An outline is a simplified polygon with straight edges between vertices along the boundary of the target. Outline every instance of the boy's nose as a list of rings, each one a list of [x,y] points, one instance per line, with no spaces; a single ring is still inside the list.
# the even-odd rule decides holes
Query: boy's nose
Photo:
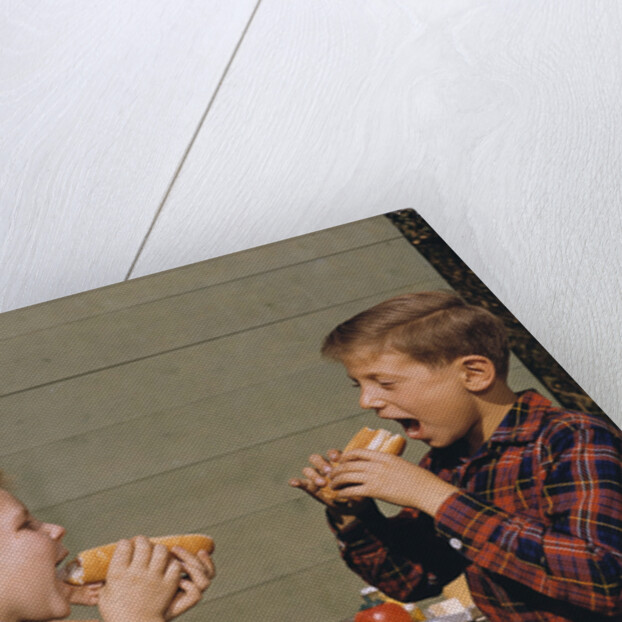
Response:
[[[60,525],[45,523],[44,528],[53,540],[61,540],[66,533],[66,529]]]
[[[359,399],[359,403],[361,408],[368,409],[380,408],[383,404],[382,400],[379,397],[372,389],[367,388],[365,389],[361,389]]]

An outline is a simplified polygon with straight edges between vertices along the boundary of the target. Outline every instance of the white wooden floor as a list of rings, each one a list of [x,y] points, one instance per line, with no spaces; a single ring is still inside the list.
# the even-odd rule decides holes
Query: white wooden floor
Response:
[[[620,4],[585,0],[537,2],[394,0],[206,0],[8,1],[0,2],[0,310],[7,311],[397,209],[415,207],[611,416],[622,422],[622,342],[619,338],[622,255],[619,250],[622,216],[618,164],[622,150]]]
[[[152,535],[201,530],[215,537],[218,575],[203,604],[182,619],[221,622],[251,619],[266,621],[338,622],[358,610],[362,584],[341,562],[318,503],[286,485],[288,478],[299,473],[310,453],[344,443],[362,425],[376,423],[372,414],[362,412],[345,373],[318,355],[321,339],[334,325],[358,311],[399,292],[447,286],[386,218],[378,217],[0,315],[0,465],[12,479],[15,492],[41,517],[67,526],[66,544],[74,551],[141,532]],[[516,389],[540,386],[517,360],[513,360],[511,382]],[[416,460],[424,447],[412,442],[406,456]],[[92,612],[77,608],[73,617],[91,617]]]

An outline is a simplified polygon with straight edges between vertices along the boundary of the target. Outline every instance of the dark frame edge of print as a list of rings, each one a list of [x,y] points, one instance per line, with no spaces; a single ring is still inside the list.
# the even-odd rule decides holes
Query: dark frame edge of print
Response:
[[[414,209],[405,209],[384,214],[411,244],[433,267],[448,284],[468,303],[483,306],[501,318],[508,329],[511,350],[528,369],[555,397],[562,406],[568,409],[591,413],[611,420],[600,408],[581,388],[554,358],[498,299],[475,274]]]

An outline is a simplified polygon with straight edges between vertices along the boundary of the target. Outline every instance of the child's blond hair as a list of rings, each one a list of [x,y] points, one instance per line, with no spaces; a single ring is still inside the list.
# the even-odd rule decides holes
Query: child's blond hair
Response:
[[[461,356],[474,355],[485,356],[493,363],[498,377],[505,380],[508,372],[509,352],[507,332],[501,320],[484,308],[468,304],[452,291],[427,291],[398,296],[385,301],[358,314],[337,326],[324,340],[322,347],[322,355],[339,360],[362,349],[370,349],[375,352],[394,350],[407,354],[415,360],[433,367],[447,364]]]

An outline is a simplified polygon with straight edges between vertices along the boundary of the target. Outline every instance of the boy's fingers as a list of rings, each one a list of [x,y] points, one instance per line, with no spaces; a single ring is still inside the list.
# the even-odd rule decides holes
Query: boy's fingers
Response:
[[[194,604],[200,600],[203,592],[197,587],[195,583],[187,579],[181,579],[179,588],[182,590],[183,594],[178,597],[177,606],[178,610],[182,610]]]
[[[98,582],[96,583],[88,584],[79,587],[73,588],[70,594],[70,603],[75,604],[88,605],[92,606],[97,604],[99,599],[99,593],[103,585],[103,582]]]
[[[311,482],[318,487],[324,486],[327,482],[326,478],[320,474],[314,469],[310,467],[305,467],[302,472],[306,479]]]
[[[331,487],[335,490],[351,485],[356,485],[361,484],[365,482],[367,478],[364,472],[353,471],[351,472],[343,473],[335,476],[331,482]]]
[[[96,582],[98,583],[89,584],[88,588],[87,595],[88,604],[92,605],[96,605],[99,599],[99,594],[105,582]]]
[[[322,456],[318,454],[312,454],[309,458],[310,464],[315,468],[318,473],[328,474],[331,470],[331,464]]]
[[[150,568],[158,572],[163,573],[166,568],[169,561],[170,555],[168,549],[162,544],[157,544],[153,546],[151,554],[151,559],[149,565]]]
[[[310,495],[314,497],[318,489],[319,488],[307,480],[295,478],[289,480],[289,484],[294,487],[298,488]]]
[[[327,497],[321,489],[321,487],[307,480],[303,479],[294,478],[289,480],[289,484],[292,486],[300,489],[316,500],[325,505],[331,507],[334,505],[334,499],[331,497]]]
[[[356,460],[382,460],[388,456],[390,456],[390,454],[383,453],[378,451],[366,449],[352,449],[342,454],[340,462],[342,463],[351,461]]]
[[[130,565],[132,559],[133,549],[133,543],[125,539],[118,542],[116,546],[109,566],[108,573],[110,575],[126,568]]]
[[[165,580],[170,580],[175,582],[179,582],[181,578],[182,568],[181,562],[176,559],[172,559],[167,566],[164,575]]]
[[[327,503],[327,500],[324,496],[320,489],[320,487],[312,483],[307,480],[290,480],[290,484],[294,487],[298,488],[316,500],[320,501],[322,503]]]
[[[361,496],[361,487],[365,485],[368,481],[368,476],[366,473],[358,472],[352,472],[338,476],[337,476],[331,481],[332,487],[338,498],[344,498],[344,493],[347,495],[352,492],[351,496]]]
[[[325,497],[318,486],[312,483],[307,480],[290,480],[290,485],[300,489],[313,498],[318,501],[324,504],[330,503],[330,500]]]
[[[206,551],[199,551],[204,555],[195,555],[179,547],[173,547],[173,553],[181,560],[183,570],[187,573],[191,581],[193,581],[202,592],[208,587],[215,572],[214,566]]]
[[[149,565],[152,553],[152,548],[153,546],[145,536],[140,535],[133,538],[134,549],[132,559],[132,564],[146,569]]]
[[[341,454],[340,450],[335,449],[331,449],[327,452],[327,456],[331,462],[335,462],[339,461]]]
[[[175,556],[177,558],[183,562],[192,563],[196,561],[196,556],[188,551],[182,547],[178,546],[174,546],[171,551]]]
[[[203,564],[208,578],[210,581],[214,579],[216,575],[215,565],[211,557],[207,551],[201,549],[197,555]]]
[[[182,579],[179,584],[179,588],[181,591],[175,597],[165,615],[165,620],[171,620],[183,613],[200,601],[202,593],[193,583],[194,582],[184,579]]]
[[[351,460],[340,464],[335,470],[331,478],[331,482],[334,482],[340,478],[349,474],[354,473],[371,472],[377,469],[373,463],[361,460]]]
[[[349,501],[355,499],[359,499],[367,496],[367,492],[363,485],[352,485],[340,489],[336,491],[337,495],[336,500],[344,502]]]
[[[201,596],[203,590],[200,589],[195,582],[187,579],[182,579],[180,582],[180,587],[187,595],[191,595],[198,600]]]

